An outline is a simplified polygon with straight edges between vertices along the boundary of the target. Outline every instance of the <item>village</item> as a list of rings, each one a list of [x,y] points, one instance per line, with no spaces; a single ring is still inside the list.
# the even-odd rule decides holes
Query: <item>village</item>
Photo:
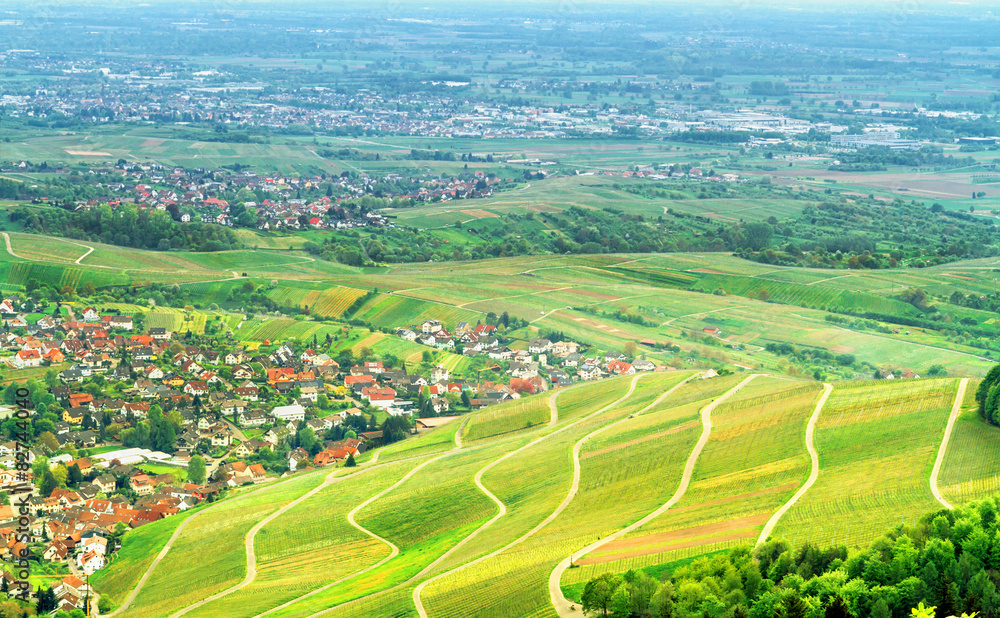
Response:
[[[472,171],[457,178],[429,174],[407,178],[395,172],[375,177],[363,172],[357,174],[298,176],[259,174],[249,170],[167,167],[155,162],[137,163],[122,161],[91,166],[84,175],[63,166],[20,161],[0,166],[0,171],[21,171],[64,175],[97,196],[87,199],[65,200],[64,207],[74,211],[87,210],[107,203],[112,209],[125,205],[168,212],[177,222],[195,222],[232,227],[243,227],[265,231],[315,230],[394,226],[393,219],[375,210],[384,206],[405,207],[420,203],[489,197],[514,181],[481,171]],[[46,197],[38,202],[56,201]],[[363,202],[364,197],[377,199]]]

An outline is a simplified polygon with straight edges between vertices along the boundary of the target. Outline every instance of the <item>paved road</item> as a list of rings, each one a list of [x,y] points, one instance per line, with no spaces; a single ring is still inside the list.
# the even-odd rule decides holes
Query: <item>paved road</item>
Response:
[[[752,374],[703,409],[701,415],[703,429],[700,438],[689,456],[682,475],[680,484],[671,498],[662,506],[636,522],[583,548],[578,554],[582,556],[592,552],[604,545],[640,527],[663,513],[682,499],[690,482],[697,460],[708,441],[711,431],[711,413],[717,406],[725,401],[760,374]],[[560,587],[561,575],[572,564],[573,553],[557,565],[550,575],[549,582],[550,599],[560,617],[582,616],[575,609],[575,604],[565,598]],[[576,468],[575,485],[579,477],[579,449],[574,448],[574,459]]]
[[[821,413],[821,411],[833,389],[832,384],[824,383],[825,391],[817,403],[813,412],[807,424],[805,440],[807,450],[811,459],[811,472],[805,484],[793,495],[791,499],[775,512],[765,525],[755,544],[760,545],[765,542],[780,519],[811,487],[818,478],[819,470],[819,459],[814,443],[815,426]]]
[[[943,497],[938,486],[938,477],[945,455],[954,425],[961,411],[961,407],[969,379],[963,377],[959,384],[958,390],[952,407],[942,440],[930,477],[930,487],[933,495],[944,507],[950,510],[954,507]]]

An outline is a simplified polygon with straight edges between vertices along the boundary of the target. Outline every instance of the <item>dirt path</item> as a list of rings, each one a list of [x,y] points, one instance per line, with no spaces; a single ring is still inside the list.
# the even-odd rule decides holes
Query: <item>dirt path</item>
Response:
[[[938,486],[938,476],[945,457],[946,451],[954,425],[961,411],[961,406],[963,401],[969,378],[962,378],[959,385],[942,440],[930,477],[930,489],[936,500],[949,510],[954,508],[942,495]]]
[[[821,283],[841,278],[850,277],[856,276],[852,274],[848,274],[846,275],[841,275],[815,281],[805,284],[806,286],[810,286]]]
[[[135,587],[119,608],[103,616],[112,617],[128,609],[131,604],[135,599],[155,569],[167,554],[176,540],[190,521],[205,511],[203,511],[189,517],[182,522],[168,540],[162,549],[154,560],[150,565],[137,583]],[[95,597],[100,596],[95,593]]]
[[[663,505],[636,522],[589,545],[578,552],[581,556],[593,552],[602,546],[627,534],[659,516],[682,499],[690,482],[697,461],[710,436],[711,430],[711,412],[756,377],[763,374],[752,374],[721,396],[703,408],[701,414],[703,430],[698,441],[690,454],[682,474],[680,484],[671,498]],[[574,554],[572,554],[557,565],[550,575],[548,584],[550,599],[560,617],[572,617],[582,615],[575,610],[575,605],[563,595],[560,584],[562,574],[571,565]],[[574,457],[575,473],[573,494],[579,481],[580,468],[579,463],[579,447],[583,440],[574,449]]]
[[[80,257],[76,259],[74,263],[81,264],[82,260],[88,256],[88,255],[94,251],[94,247],[85,247],[87,248],[87,252]],[[79,246],[83,246],[85,245],[81,245]]]
[[[669,319],[661,324],[661,326],[668,325],[675,321],[679,319],[701,315],[707,315],[713,313],[735,309],[744,308],[743,306],[734,306],[730,307],[725,307],[717,309],[706,311],[693,313],[679,316]]]
[[[170,550],[185,528],[191,521],[211,509],[213,507],[209,507],[191,516],[181,523],[172,535],[154,560],[147,569],[120,607],[108,614],[102,614],[109,618],[127,610],[141,591],[153,572]],[[348,475],[330,481],[330,474],[320,486],[285,507],[281,512],[300,502],[320,489],[340,479],[353,477],[355,475]],[[377,462],[381,451],[377,451],[372,459],[367,462],[358,464],[358,468],[363,467],[370,469],[378,467]],[[252,570],[256,574],[255,561],[253,554],[252,543],[248,548],[248,565],[251,564],[251,555],[254,563]],[[209,598],[189,607],[174,615],[180,615],[212,599]],[[268,522],[264,521],[249,532],[248,537],[258,529]],[[227,594],[246,585],[246,581],[224,593]],[[234,500],[238,500],[246,496],[252,495],[256,492],[251,492],[235,497]],[[397,460],[397,462],[420,458],[418,457]],[[222,501],[215,504],[228,504],[230,501]],[[268,521],[281,513],[278,513],[271,516]],[[335,473],[339,468],[330,473]]]
[[[817,403],[813,412],[807,424],[805,438],[806,448],[811,460],[811,470],[810,475],[804,485],[793,495],[791,499],[776,511],[767,522],[757,540],[755,545],[760,545],[766,541],[776,525],[787,511],[808,491],[818,478],[819,470],[819,461],[818,454],[815,448],[814,439],[815,427],[823,407],[833,390],[833,385],[824,382],[825,391]]]
[[[19,259],[27,259],[14,253],[11,243],[10,237],[7,232],[3,232],[4,240],[5,238],[6,248],[7,252],[12,256]]]
[[[542,441],[560,433],[586,420],[596,416],[626,401],[633,393],[640,378],[648,374],[642,374],[634,377],[627,392],[616,401],[557,430],[539,438],[493,461],[478,472],[475,477],[477,487],[498,505],[499,510],[496,515],[426,568],[413,579],[424,575],[459,548],[506,514],[506,506],[481,483],[482,475],[490,469],[520,452],[533,447]],[[564,500],[547,518],[527,533],[503,547],[483,556],[436,575],[420,583],[412,593],[413,602],[420,618],[428,618],[420,597],[424,588],[437,580],[500,554],[528,539],[558,516],[568,506],[568,500]]]

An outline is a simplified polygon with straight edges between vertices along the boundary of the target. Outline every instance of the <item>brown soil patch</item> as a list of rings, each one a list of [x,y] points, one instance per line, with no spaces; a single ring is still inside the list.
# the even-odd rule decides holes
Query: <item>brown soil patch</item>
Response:
[[[707,524],[645,536],[615,540],[604,547],[608,550],[630,550],[639,548],[655,550],[650,552],[661,551],[663,546],[700,537],[704,537],[721,533],[731,533],[735,531],[762,525],[770,518],[769,512],[757,515]],[[647,548],[655,544],[660,548]]]
[[[485,210],[479,209],[470,209],[468,210],[461,210],[460,212],[464,214],[478,218],[498,218],[499,215]]]
[[[711,274],[718,274],[722,275],[727,274],[722,272],[710,269],[704,268],[697,268],[688,270],[688,272],[698,273]]]
[[[101,151],[86,151],[65,149],[65,153],[76,156],[114,156],[107,152]]]
[[[660,437],[673,434],[695,427],[700,426],[700,421],[695,420],[672,427],[666,431],[610,446],[595,451],[589,452],[581,456],[582,460],[612,452],[627,448],[656,439]]]
[[[979,280],[973,277],[965,276],[952,273],[945,273],[946,276],[948,276],[964,280],[975,281]]]
[[[617,300],[621,298],[617,296],[586,290],[579,289],[575,288],[570,289],[565,291],[570,292],[584,296],[606,300]]]
[[[753,538],[757,535],[756,531],[750,530],[742,532],[704,539],[694,540],[675,544],[668,547],[657,547],[615,554],[577,560],[575,564],[580,565],[599,564],[670,551],[701,546],[706,544]]]
[[[156,147],[161,145],[166,141],[162,139],[151,139],[144,140],[141,145],[143,147]]]
[[[852,353],[856,348],[842,345],[836,345],[831,347],[831,351],[838,353]]]
[[[561,213],[564,209],[558,207],[545,205],[534,205],[532,206],[527,206],[526,209],[533,212],[546,213]]]

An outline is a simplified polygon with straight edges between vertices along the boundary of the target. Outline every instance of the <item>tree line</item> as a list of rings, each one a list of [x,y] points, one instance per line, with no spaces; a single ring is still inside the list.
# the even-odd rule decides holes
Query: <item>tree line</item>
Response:
[[[881,536],[866,549],[851,551],[842,546],[822,547],[807,542],[795,547],[783,540],[770,540],[756,548],[740,547],[725,553],[699,558],[670,572],[661,580],[644,571],[629,571],[623,575],[604,573],[586,583],[581,599],[584,612],[617,618],[775,618],[892,618],[976,615],[980,618],[1000,617],[1000,526],[998,520],[1000,502],[996,496],[958,508],[927,513],[913,526],[901,525]]]

